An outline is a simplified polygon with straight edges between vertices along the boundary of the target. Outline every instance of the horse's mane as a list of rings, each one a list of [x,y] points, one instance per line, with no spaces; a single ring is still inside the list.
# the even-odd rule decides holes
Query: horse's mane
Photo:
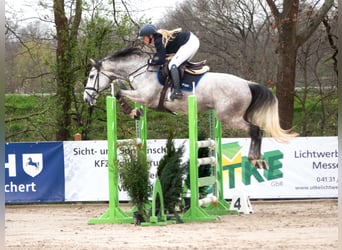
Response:
[[[109,57],[107,58],[110,60],[114,60],[118,58],[126,57],[126,56],[134,54],[139,55],[140,55],[144,52],[140,49],[142,48],[134,47],[127,47],[129,48],[125,48],[118,51]]]

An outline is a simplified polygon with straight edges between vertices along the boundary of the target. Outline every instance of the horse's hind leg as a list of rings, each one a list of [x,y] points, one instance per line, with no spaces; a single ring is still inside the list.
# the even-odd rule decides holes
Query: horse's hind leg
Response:
[[[261,150],[262,136],[262,132],[260,128],[261,127],[255,126],[257,125],[250,124],[249,130],[249,134],[251,138],[250,148],[249,149],[248,158],[250,161],[256,168],[261,169],[268,169],[268,165],[261,157]]]

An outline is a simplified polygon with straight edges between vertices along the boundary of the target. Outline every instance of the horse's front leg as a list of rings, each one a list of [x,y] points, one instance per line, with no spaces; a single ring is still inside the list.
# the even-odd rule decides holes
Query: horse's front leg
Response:
[[[261,154],[262,132],[258,126],[254,125],[250,125],[249,134],[250,132],[251,141],[248,156],[249,161],[258,169],[268,169],[268,165],[266,161],[262,160],[261,155]]]
[[[124,114],[130,115],[132,118],[137,120],[145,113],[140,108],[136,108],[134,109],[126,102],[125,98],[121,95],[120,90],[115,96],[117,99],[119,103],[123,110]]]

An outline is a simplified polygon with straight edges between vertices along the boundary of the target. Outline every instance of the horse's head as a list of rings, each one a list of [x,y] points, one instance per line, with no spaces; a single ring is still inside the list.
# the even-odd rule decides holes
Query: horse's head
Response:
[[[115,75],[111,72],[105,69],[102,64],[102,61],[96,61],[92,59],[90,59],[92,66],[85,88],[84,95],[84,100],[87,104],[91,106],[96,104],[96,100],[97,98],[100,94],[102,92],[109,87],[109,85],[112,81],[116,79]]]
[[[91,60],[92,66],[87,83],[85,88],[84,95],[84,101],[90,105],[95,105],[97,97],[105,90],[107,89],[112,81],[116,79],[122,79],[129,80],[131,77],[141,73],[140,71],[144,68],[146,68],[147,62],[149,55],[138,48],[127,48],[117,52],[113,55],[105,58],[99,61]]]

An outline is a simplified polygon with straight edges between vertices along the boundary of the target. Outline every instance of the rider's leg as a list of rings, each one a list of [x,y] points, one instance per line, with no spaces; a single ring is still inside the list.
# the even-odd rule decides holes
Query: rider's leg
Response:
[[[183,62],[190,59],[194,56],[197,51],[199,47],[199,41],[197,37],[193,34],[191,33],[190,37],[187,43],[180,47],[169,63],[169,68],[174,85],[174,91],[171,96],[172,99],[179,98],[181,98],[183,95],[180,88],[180,78],[178,68]]]
[[[172,58],[169,64],[169,69],[170,71],[173,64],[174,66],[174,64],[178,67],[184,62],[187,60],[190,60],[195,55],[198,50],[199,46],[200,45],[199,40],[195,35],[191,33],[189,40],[183,45],[181,46]]]
[[[178,99],[182,98],[183,94],[181,90],[180,81],[179,71],[177,66],[174,63],[171,67],[170,71],[172,80],[173,81],[174,89],[174,90],[171,96],[171,99]]]

